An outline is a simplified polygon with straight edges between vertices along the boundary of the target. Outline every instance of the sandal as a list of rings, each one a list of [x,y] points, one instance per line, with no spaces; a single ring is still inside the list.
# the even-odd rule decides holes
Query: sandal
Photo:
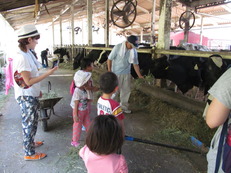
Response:
[[[45,158],[47,155],[43,153],[35,153],[34,155],[28,156],[24,156],[24,160],[39,160]]]
[[[37,141],[35,142],[34,143],[34,147],[38,147],[42,145],[43,145],[43,141]]]

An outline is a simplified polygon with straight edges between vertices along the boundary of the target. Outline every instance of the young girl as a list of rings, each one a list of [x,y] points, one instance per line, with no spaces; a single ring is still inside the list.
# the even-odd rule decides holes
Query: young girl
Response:
[[[73,110],[73,122],[74,120],[73,127],[73,135],[71,145],[75,147],[78,147],[79,145],[79,141],[78,143],[82,130],[82,126],[83,124],[87,131],[90,123],[89,110],[88,102],[89,102],[88,96],[86,88],[88,87],[88,81],[89,81],[91,77],[91,73],[86,71],[80,70],[75,73],[74,79],[76,87],[74,91],[74,93],[72,97],[71,104],[70,104]]]
[[[100,115],[95,118],[91,124],[87,133],[86,141],[86,145],[80,149],[79,154],[82,158],[89,173],[128,173],[127,165],[125,159],[123,155],[115,154],[122,146],[124,138],[123,134],[122,129],[115,117],[112,115]]]

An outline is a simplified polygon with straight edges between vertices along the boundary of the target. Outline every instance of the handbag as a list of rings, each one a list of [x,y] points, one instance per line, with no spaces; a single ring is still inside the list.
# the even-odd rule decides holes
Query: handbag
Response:
[[[14,79],[17,84],[20,88],[27,89],[31,86],[29,86],[27,85],[24,80],[22,76],[20,75],[22,74],[17,72],[19,71],[15,71],[14,75]]]

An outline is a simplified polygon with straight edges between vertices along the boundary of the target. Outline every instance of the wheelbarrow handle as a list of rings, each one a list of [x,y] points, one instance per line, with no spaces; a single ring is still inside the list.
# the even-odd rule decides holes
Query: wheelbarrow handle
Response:
[[[51,83],[52,82],[48,81],[48,94],[50,92],[51,88]]]

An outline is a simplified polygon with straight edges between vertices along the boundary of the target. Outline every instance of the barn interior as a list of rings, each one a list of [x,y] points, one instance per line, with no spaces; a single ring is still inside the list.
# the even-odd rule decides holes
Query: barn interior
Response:
[[[57,24],[60,17],[65,21],[70,20],[70,15],[74,14],[74,20],[81,20],[87,17],[87,7],[88,1],[80,0],[73,0],[75,1],[67,0],[37,0],[33,1],[27,0],[8,1],[0,0],[0,12],[13,28],[17,29],[26,24],[41,24],[54,22]],[[171,30],[175,30],[180,29],[179,22],[181,14],[187,10],[195,13],[195,22],[194,27],[221,25],[230,24],[230,8],[229,1],[225,0],[216,1],[212,0],[201,1],[197,0],[173,0],[171,6]],[[153,0],[141,0],[133,2],[131,8],[133,8],[133,3],[136,7],[136,16],[134,22],[130,26],[128,22],[129,27],[120,19],[115,22],[118,26],[112,24],[112,19],[109,20],[110,29],[117,29],[118,33],[126,32],[138,35],[141,34],[141,30],[145,35],[150,34],[152,17],[156,18],[153,22],[154,30],[158,32],[160,12],[160,0],[153,1]],[[92,10],[92,18],[93,26],[98,27],[104,27],[106,21],[105,14],[105,5],[107,1],[103,0],[92,0]],[[109,11],[113,10],[112,6],[114,5],[116,1],[109,1]],[[203,18],[203,23],[201,23],[201,18]],[[121,6],[125,4],[117,4]],[[154,5],[156,9],[153,9]]]
[[[52,39],[52,48],[67,48],[73,58],[78,52],[79,48],[85,47],[88,50],[96,49],[107,50],[112,50],[106,46],[110,44],[112,32],[119,36],[138,35],[141,43],[150,43],[153,49],[145,50],[138,50],[138,52],[151,53],[154,59],[162,54],[173,55],[180,55],[202,57],[208,58],[212,54],[218,54],[230,60],[231,56],[229,52],[221,52],[217,51],[211,52],[172,50],[168,50],[171,44],[170,31],[175,33],[184,32],[183,42],[187,42],[188,39],[187,34],[194,29],[199,29],[200,31],[198,44],[203,44],[203,28],[208,27],[225,27],[231,24],[230,16],[231,8],[229,0],[207,0],[203,1],[195,0],[133,0],[129,1],[121,0],[117,1],[101,0],[37,0],[33,1],[29,0],[18,0],[14,1],[6,0],[0,0],[0,12],[13,29],[17,30],[22,26],[28,24],[44,25],[53,32],[52,36],[60,37],[60,39]],[[147,89],[145,94],[139,90],[140,84],[137,89],[133,94],[133,103],[139,105],[132,108],[136,113],[127,116],[128,128],[128,134],[138,137],[161,142],[166,144],[166,138],[170,145],[175,145],[200,150],[184,139],[192,135],[198,138],[208,146],[211,138],[214,132],[207,128],[201,116],[203,106],[199,106],[200,111],[191,113],[181,108],[177,108],[171,105],[168,100],[177,96],[174,95],[166,98],[164,102],[155,99],[147,98],[147,95],[151,95]],[[161,148],[126,142],[124,151],[129,159],[129,167],[132,172],[160,172],[164,170],[166,172],[206,172],[206,164],[204,152],[198,156],[180,153],[166,150],[162,153]],[[52,130],[45,137],[48,141],[56,132],[56,142],[62,138],[66,141],[65,134],[68,130],[67,126],[71,124],[71,118],[66,124],[62,124],[66,117],[55,117],[56,120],[50,124]],[[87,170],[80,170],[84,163],[71,163],[72,159],[77,159],[73,150],[65,148],[65,152],[69,151],[70,153],[60,158],[63,162],[55,161],[59,164],[58,168],[64,165],[65,161],[73,164],[66,172],[78,171],[82,173]],[[85,45],[76,45],[76,31],[84,26],[76,26],[74,21],[84,21],[87,26],[88,34],[88,39]],[[99,29],[103,30],[105,41],[104,43],[106,47],[94,48],[92,44],[93,37],[90,31]],[[62,100],[62,106],[57,108],[59,114],[67,114],[63,109],[67,107],[69,97],[66,91],[64,93],[66,98]],[[67,36],[62,30],[62,23],[68,23],[70,28],[70,34]],[[66,85],[61,86],[54,79],[50,79],[56,85],[63,89],[68,88],[68,81],[62,80]],[[125,10],[132,11],[128,18],[123,15]],[[30,168],[28,165],[17,163],[17,166],[21,167]],[[70,42],[64,42],[63,37],[70,37]],[[61,132],[55,123],[56,123],[66,130]],[[142,114],[141,106],[149,111]],[[47,163],[43,161],[38,167],[39,169]],[[142,156],[136,157],[140,155],[139,150],[145,150]],[[158,128],[165,129],[154,134],[153,131],[158,131]],[[147,156],[150,151],[156,157]],[[50,158],[49,160],[50,166],[55,164]],[[184,168],[180,169],[181,164],[187,165]],[[144,165],[137,166],[140,160]],[[55,152],[60,153],[53,148],[50,152]],[[158,124],[158,126],[153,126],[152,122]],[[64,68],[72,69],[71,65]],[[66,65],[60,63],[60,68]],[[12,115],[12,110],[6,113]],[[161,156],[164,155],[158,161],[158,155]],[[167,166],[160,162],[164,160]],[[146,116],[143,120],[140,115]],[[184,13],[189,10],[191,13]],[[135,133],[135,126],[138,130]],[[65,145],[70,144],[64,141]],[[7,165],[6,161],[1,162]],[[62,145],[56,149],[62,148]],[[5,165],[3,170],[7,169]],[[191,108],[188,109],[196,109],[195,107]],[[147,160],[151,160],[150,164]],[[193,102],[194,105],[198,103]],[[146,126],[150,128],[143,128]],[[75,164],[79,166],[72,166]]]

